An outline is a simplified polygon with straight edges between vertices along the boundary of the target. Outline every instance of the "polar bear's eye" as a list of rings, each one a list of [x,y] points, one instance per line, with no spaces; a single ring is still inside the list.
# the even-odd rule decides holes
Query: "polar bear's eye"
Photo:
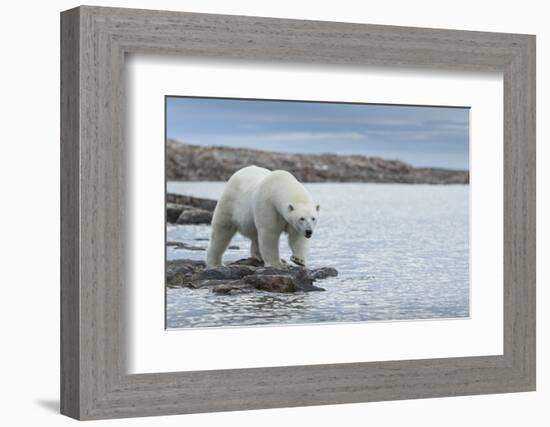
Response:
[[[312,221],[315,221],[317,219],[314,217],[312,217]]]
[[[305,219],[306,218],[302,217],[301,216],[300,221],[304,221]]]

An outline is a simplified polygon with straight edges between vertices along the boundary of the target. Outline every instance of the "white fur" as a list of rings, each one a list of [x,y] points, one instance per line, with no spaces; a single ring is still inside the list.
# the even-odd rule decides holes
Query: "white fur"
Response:
[[[251,240],[251,256],[264,261],[266,266],[285,267],[279,256],[279,241],[281,233],[286,232],[294,261],[305,264],[308,246],[307,234],[311,236],[318,221],[318,213],[319,207],[315,205],[310,195],[302,184],[291,173],[281,170],[273,171],[255,166],[249,166],[238,171],[230,177],[218,202],[213,215],[211,237],[207,255],[207,267],[222,266],[222,257],[235,233],[238,232]]]

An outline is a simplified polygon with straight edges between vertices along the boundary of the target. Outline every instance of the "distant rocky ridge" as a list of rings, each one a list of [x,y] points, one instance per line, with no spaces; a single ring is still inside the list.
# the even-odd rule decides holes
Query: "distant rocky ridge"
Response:
[[[309,154],[282,153],[240,148],[201,146],[180,143],[174,140],[167,141],[166,175],[168,180],[201,181],[225,181],[236,171],[246,166],[255,165],[273,170],[280,169],[289,171],[301,182],[361,182],[384,183],[438,184],[469,184],[469,172],[434,168],[417,168],[398,160],[391,160],[361,155]]]

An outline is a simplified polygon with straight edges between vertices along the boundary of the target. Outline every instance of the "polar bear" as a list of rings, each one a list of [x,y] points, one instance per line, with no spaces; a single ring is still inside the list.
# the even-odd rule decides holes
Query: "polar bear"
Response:
[[[236,171],[227,182],[213,214],[211,236],[207,252],[207,267],[211,268],[222,265],[222,257],[233,236],[238,232],[251,240],[250,256],[263,261],[265,265],[284,269],[285,265],[279,254],[279,240],[282,233],[287,233],[292,254],[291,261],[305,267],[308,243],[318,222],[319,205],[315,205],[314,201],[303,185],[289,172],[282,170],[271,171],[257,166],[249,166]]]

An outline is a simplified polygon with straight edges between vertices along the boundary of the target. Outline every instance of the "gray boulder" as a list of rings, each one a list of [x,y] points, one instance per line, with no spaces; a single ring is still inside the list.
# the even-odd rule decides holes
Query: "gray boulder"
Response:
[[[324,267],[313,270],[312,271],[311,277],[315,280],[321,280],[330,277],[335,277],[338,275],[338,271],[334,268],[330,267]]]
[[[168,223],[175,223],[184,209],[184,205],[173,203],[167,203],[166,208],[166,219]]]
[[[192,282],[192,277],[195,272],[203,270],[206,266],[204,261],[199,261],[184,259],[179,260],[174,260],[166,262],[166,285],[169,287],[189,287]]]
[[[204,270],[199,273],[196,278],[198,280],[236,280],[241,279],[246,276],[251,275],[255,273],[255,268],[250,266],[242,265],[228,265]]]
[[[211,199],[201,198],[192,196],[176,194],[172,193],[166,193],[166,202],[167,204],[171,203],[176,204],[189,206],[189,207],[201,209],[213,212],[218,201]]]
[[[210,224],[211,222],[213,213],[209,211],[201,209],[195,209],[191,210],[186,210],[182,211],[175,223],[183,225],[186,224]]]

